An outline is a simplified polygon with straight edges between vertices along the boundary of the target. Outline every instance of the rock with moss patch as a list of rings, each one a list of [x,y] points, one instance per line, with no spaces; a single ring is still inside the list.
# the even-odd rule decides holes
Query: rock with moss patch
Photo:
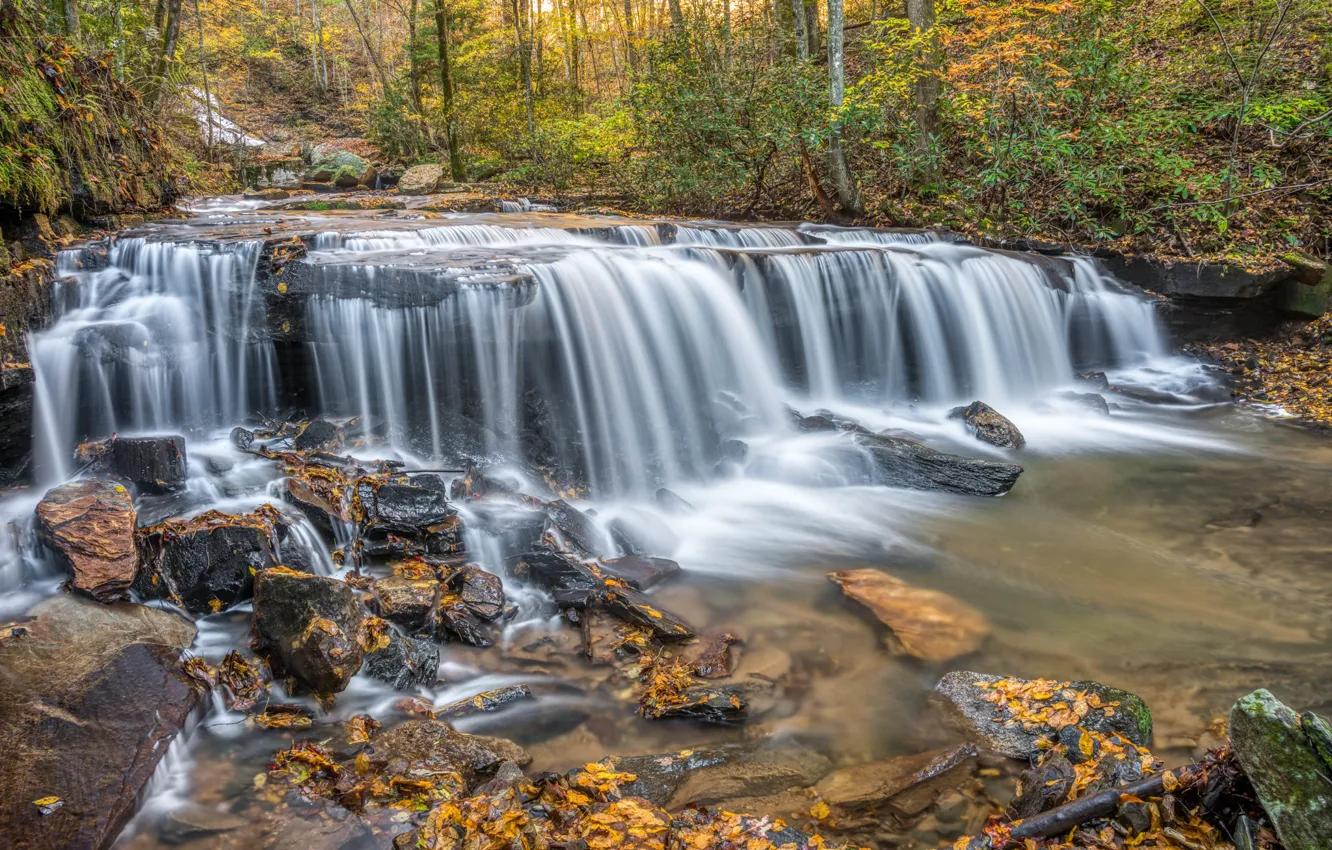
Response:
[[[1296,713],[1263,688],[1238,699],[1230,713],[1230,740],[1237,757],[1287,850],[1327,850],[1332,843],[1332,766],[1325,761]]]
[[[1029,680],[965,671],[946,674],[933,689],[936,701],[944,706],[967,734],[994,753],[1012,758],[1027,759],[1041,752],[1040,740],[1055,738],[1064,726],[1079,725],[1086,729],[1108,735],[1118,733],[1137,746],[1150,747],[1152,732],[1152,715],[1146,704],[1132,693],[1091,681],[1062,682],[1042,679]]]
[[[314,158],[306,175],[309,180],[320,183],[333,183],[342,188],[352,188],[362,183],[371,184],[374,179],[374,170],[364,158],[347,150],[334,150]]]

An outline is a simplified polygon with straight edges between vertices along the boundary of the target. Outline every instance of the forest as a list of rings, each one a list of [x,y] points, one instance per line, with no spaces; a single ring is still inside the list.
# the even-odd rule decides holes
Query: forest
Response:
[[[1258,265],[1292,248],[1327,255],[1332,214],[1332,7],[1324,0],[1021,0],[772,0],[49,0],[4,0],[1,22],[9,68],[0,136],[0,191],[10,204],[54,210],[80,192],[143,206],[145,185],[196,194],[228,188],[243,150],[208,140],[194,124],[209,104],[276,148],[365,136],[401,165],[441,161],[456,181],[491,179],[529,193],[554,193],[639,212],[751,219],[818,219],[900,226],[949,226],[965,232],[1192,257],[1229,257]]]

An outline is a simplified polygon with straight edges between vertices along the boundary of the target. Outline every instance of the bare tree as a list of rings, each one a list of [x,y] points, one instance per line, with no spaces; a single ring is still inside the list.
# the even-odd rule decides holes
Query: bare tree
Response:
[[[364,46],[376,70],[381,87],[381,92],[383,96],[387,97],[390,88],[387,75],[378,55],[367,35],[353,4],[352,0],[345,0],[345,4],[352,18],[354,24],[362,40]]]
[[[938,103],[941,92],[941,80],[939,74],[939,44],[935,26],[936,20],[934,0],[906,0],[906,10],[909,24],[915,37],[924,42],[916,51],[917,74],[914,86],[918,149],[925,150],[938,132]]]

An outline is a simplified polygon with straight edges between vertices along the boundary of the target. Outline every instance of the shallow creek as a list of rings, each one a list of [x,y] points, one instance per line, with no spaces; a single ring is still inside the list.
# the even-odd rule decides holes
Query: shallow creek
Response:
[[[529,772],[560,771],[606,756],[644,754],[768,736],[795,736],[841,765],[921,751],[951,740],[926,702],[937,677],[953,669],[1105,682],[1140,694],[1155,711],[1157,754],[1185,760],[1235,697],[1261,684],[1314,711],[1332,709],[1332,445],[1322,437],[1221,404],[1202,367],[1169,354],[1149,301],[1081,261],[1037,264],[919,234],[641,222],[534,215],[440,218],[294,215],[213,205],[191,221],[161,225],[64,259],[57,323],[36,339],[39,486],[0,501],[16,528],[0,552],[0,616],[14,618],[62,581],[25,523],[42,491],[77,471],[70,457],[76,442],[113,433],[184,433],[192,478],[183,493],[140,499],[140,521],[281,502],[277,466],[231,447],[229,428],[297,407],[335,419],[362,416],[389,422],[387,436],[355,454],[405,460],[409,468],[452,469],[450,415],[464,413],[496,436],[481,454],[533,492],[531,431],[540,430],[547,458],[589,485],[577,502],[601,523],[649,512],[671,528],[682,575],[652,591],[653,602],[705,633],[738,636],[736,678],[759,677],[777,685],[747,724],[727,728],[641,719],[632,694],[580,656],[578,630],[548,611],[540,592],[504,576],[517,611],[488,650],[444,643],[437,686],[403,694],[359,675],[312,730],[367,712],[387,726],[407,716],[395,704],[406,695],[440,706],[506,684],[529,684],[534,698],[457,724],[464,731],[513,738],[533,754]],[[172,745],[122,846],[156,848],[171,808],[198,803],[253,820],[259,776],[292,733],[257,729],[217,701]],[[881,487],[830,435],[793,429],[785,404],[808,414],[823,408],[873,430],[906,429],[942,451],[1021,462],[1025,470],[1011,494],[991,499]],[[829,571],[870,566],[971,603],[994,628],[980,652],[937,666],[893,654],[881,624],[826,579]],[[1019,426],[1028,446],[1016,454],[979,443],[947,411],[981,398]],[[194,652],[214,663],[249,640],[249,606],[200,618]],[[266,270],[265,227],[303,236],[308,248],[278,284]],[[1109,416],[1072,404],[1060,393],[1093,391],[1073,373],[1092,368],[1133,393],[1106,392]],[[467,553],[485,569],[504,575],[502,547],[479,531],[468,531]],[[267,836],[242,829],[188,840],[187,847],[242,847]],[[652,498],[667,485],[695,510],[668,514]],[[303,525],[325,571],[342,574],[324,555],[335,547]],[[127,357],[113,350],[127,328],[136,329]],[[290,316],[273,307],[284,296],[301,299]],[[725,440],[744,441],[743,458],[722,451]]]

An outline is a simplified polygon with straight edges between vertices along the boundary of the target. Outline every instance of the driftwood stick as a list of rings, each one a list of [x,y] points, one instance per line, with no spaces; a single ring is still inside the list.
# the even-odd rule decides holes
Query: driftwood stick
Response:
[[[1046,837],[1060,835],[1077,826],[1088,821],[1109,816],[1114,813],[1124,795],[1145,798],[1165,794],[1163,783],[1166,770],[1138,781],[1083,797],[1032,817],[1015,821],[1010,836],[1015,839]],[[1204,770],[1204,765],[1196,764],[1169,772],[1174,774],[1182,785],[1188,785],[1193,778]]]

